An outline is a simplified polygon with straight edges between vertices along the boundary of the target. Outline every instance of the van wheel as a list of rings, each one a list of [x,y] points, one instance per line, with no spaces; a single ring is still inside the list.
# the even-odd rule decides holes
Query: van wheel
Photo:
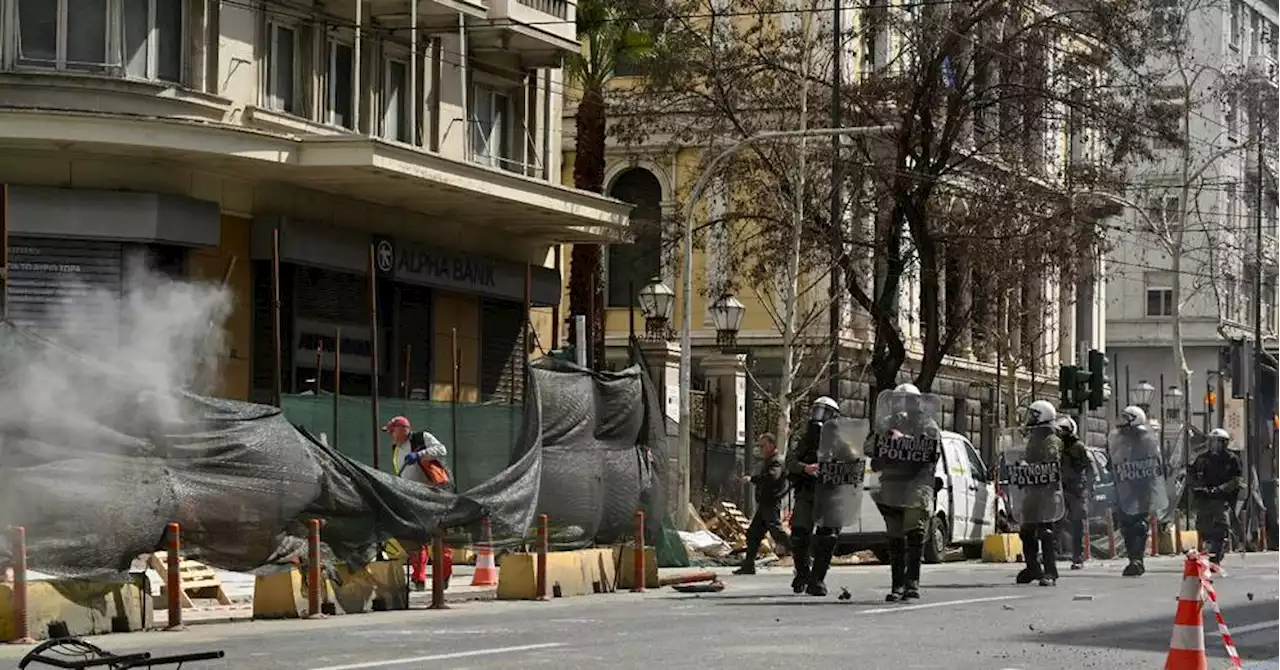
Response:
[[[947,532],[946,519],[939,515],[932,518],[927,528],[923,556],[924,562],[930,564],[940,563],[946,551],[947,545]]]

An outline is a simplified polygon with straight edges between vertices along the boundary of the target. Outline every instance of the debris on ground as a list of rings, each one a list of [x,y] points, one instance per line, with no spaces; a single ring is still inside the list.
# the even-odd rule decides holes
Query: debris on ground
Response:
[[[1073,601],[1090,601],[1094,600],[1094,596],[1090,594],[1078,594],[1073,597]]]

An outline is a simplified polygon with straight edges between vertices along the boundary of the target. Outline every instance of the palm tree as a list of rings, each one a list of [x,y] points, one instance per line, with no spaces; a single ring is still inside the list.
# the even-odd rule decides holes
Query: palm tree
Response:
[[[639,61],[647,52],[652,38],[639,28],[636,19],[641,4],[636,0],[580,0],[577,6],[576,24],[583,51],[569,57],[565,65],[571,84],[582,93],[576,112],[574,188],[603,194],[605,168],[607,109],[604,92],[619,63]],[[588,360],[598,369],[604,365],[604,299],[602,269],[603,246],[596,244],[574,244],[571,252],[569,286],[570,316],[586,315],[591,337]],[[575,324],[571,319],[569,342],[576,342]]]

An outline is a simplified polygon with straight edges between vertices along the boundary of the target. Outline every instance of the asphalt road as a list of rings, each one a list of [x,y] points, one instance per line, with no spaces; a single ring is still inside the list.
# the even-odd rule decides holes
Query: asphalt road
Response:
[[[1056,588],[1012,584],[1018,566],[969,563],[926,566],[921,600],[910,604],[884,604],[887,569],[877,566],[837,568],[827,581],[834,594],[824,599],[789,594],[789,573],[781,569],[727,579],[728,589],[717,595],[689,596],[662,589],[641,595],[620,593],[548,602],[476,602],[459,604],[445,612],[413,611],[330,618],[318,621],[259,622],[195,626],[184,632],[113,635],[93,640],[116,652],[145,650],[156,654],[215,649],[226,651],[226,659],[184,666],[193,670],[268,668],[287,670],[340,670],[432,668],[547,668],[774,669],[797,663],[801,668],[992,669],[1160,668],[1164,664],[1181,578],[1180,560],[1151,558],[1144,578],[1122,578],[1118,562],[1092,563],[1082,572],[1065,572]],[[1226,619],[1245,662],[1276,658],[1278,626],[1277,554],[1228,557],[1228,576],[1216,581]],[[1226,657],[1210,614],[1205,628],[1211,668],[1226,667]],[[24,649],[0,646],[0,667],[13,667]],[[843,585],[851,591],[852,599],[840,602],[835,596]]]

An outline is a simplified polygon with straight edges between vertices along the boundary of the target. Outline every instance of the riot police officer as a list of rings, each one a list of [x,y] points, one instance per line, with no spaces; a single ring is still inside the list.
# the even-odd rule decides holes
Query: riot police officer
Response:
[[[1191,466],[1189,481],[1189,487],[1195,502],[1197,530],[1205,542],[1214,563],[1220,563],[1225,551],[1225,541],[1230,529],[1230,517],[1240,491],[1244,486],[1244,472],[1238,457],[1227,449],[1230,438],[1229,433],[1221,428],[1214,428],[1207,437],[1207,451],[1198,456]]]
[[[1153,516],[1160,517],[1167,509],[1169,500],[1165,478],[1163,458],[1158,440],[1148,426],[1145,412],[1137,406],[1129,406],[1122,410],[1118,425],[1108,438],[1109,459],[1112,466],[1116,497],[1115,512],[1122,534],[1129,563],[1122,572],[1122,576],[1140,576],[1145,573],[1144,557],[1149,537],[1148,519]]]
[[[1066,514],[1064,518],[1071,541],[1071,570],[1077,570],[1083,568],[1084,552],[1084,535],[1087,531],[1089,490],[1092,473],[1092,463],[1085,446],[1078,436],[1078,428],[1074,419],[1069,416],[1059,416],[1058,421],[1058,435],[1063,444],[1062,453],[1063,491],[1066,504]]]
[[[936,419],[939,403],[936,396],[922,394],[914,384],[904,383],[892,390],[882,392],[877,399],[875,434],[866,447],[872,471],[879,474],[879,487],[872,496],[885,522],[891,573],[891,589],[885,600],[889,602],[920,598],[919,582],[925,537],[934,509],[936,463],[941,454],[941,435]]]
[[[823,396],[814,401],[806,431],[795,447],[789,450],[786,459],[786,468],[794,495],[791,525],[791,547],[794,563],[793,593],[805,592],[815,596],[825,596],[827,592],[824,581],[832,556],[839,529],[819,526],[815,529],[814,511],[818,468],[818,452],[823,423],[839,415],[839,406],[831,397]]]
[[[1057,579],[1055,522],[1065,514],[1060,474],[1055,478],[1051,471],[1060,469],[1062,442],[1056,432],[1057,410],[1046,400],[1037,400],[1028,407],[1025,421],[1026,441],[1018,467],[1025,468],[1028,474],[1024,482],[1017,483],[1018,518],[1021,524],[1020,533],[1026,565],[1015,578],[1018,584],[1038,582],[1040,586],[1053,586]]]

